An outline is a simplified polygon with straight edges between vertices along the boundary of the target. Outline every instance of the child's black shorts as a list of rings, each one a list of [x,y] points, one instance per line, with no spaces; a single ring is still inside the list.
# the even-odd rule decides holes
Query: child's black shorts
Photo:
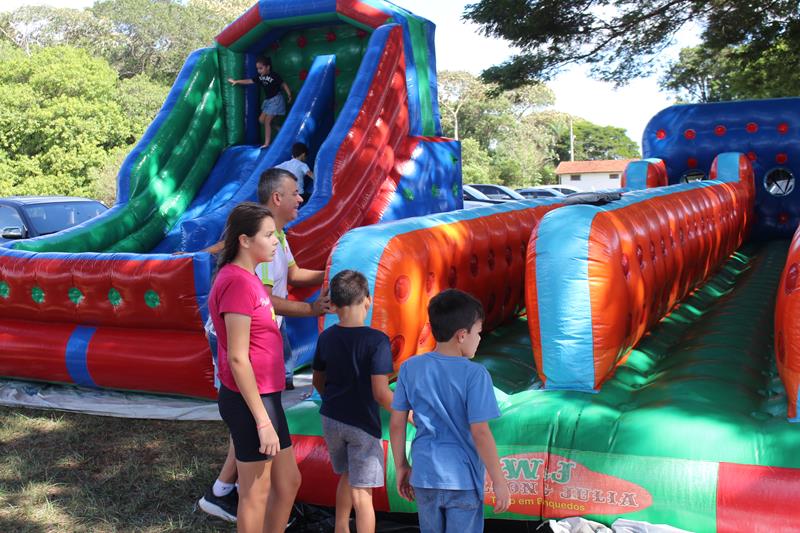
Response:
[[[218,404],[220,415],[228,427],[234,444],[236,459],[243,462],[265,461],[273,457],[263,454],[258,451],[260,444],[255,420],[242,395],[221,385],[218,397]],[[282,450],[292,445],[287,422],[281,403],[281,391],[260,396],[272,424],[279,438],[280,448]]]

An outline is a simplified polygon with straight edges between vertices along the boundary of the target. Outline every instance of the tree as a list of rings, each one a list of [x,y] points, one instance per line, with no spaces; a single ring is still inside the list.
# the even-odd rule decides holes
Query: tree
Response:
[[[220,21],[207,9],[183,4],[175,0],[101,0],[89,9],[99,19],[108,22],[117,41],[114,47],[102,54],[119,72],[121,77],[126,78],[145,73],[155,80],[172,83],[189,53],[195,49],[210,45],[214,36],[221,28]]]
[[[443,130],[450,132],[454,139],[459,140],[459,124],[463,107],[468,104],[475,105],[486,98],[486,93],[484,85],[478,78],[465,71],[441,71],[438,76],[438,85],[439,105],[442,112]]]
[[[575,160],[603,160],[636,158],[640,157],[638,145],[628,137],[624,129],[612,126],[601,126],[580,118],[573,117],[574,155]],[[555,148],[556,162],[570,160],[570,145],[568,120],[565,128],[563,117],[559,117],[558,136]]]
[[[35,48],[59,45],[67,45],[85,49],[93,55],[106,59],[124,79],[145,73],[157,82],[172,83],[188,55],[195,49],[211,45],[214,37],[234,15],[227,21],[221,20],[217,13],[226,8],[238,12],[233,0],[215,10],[208,7],[214,3],[204,0],[196,0],[187,4],[176,0],[101,0],[86,10],[62,9],[42,6],[24,7],[9,13],[0,14],[0,38],[15,44],[30,54]]]
[[[211,12],[216,19],[222,23],[217,28],[219,32],[228,24],[235,20],[253,6],[255,2],[252,0],[189,0],[188,5],[192,7],[200,8]]]
[[[58,194],[94,196],[98,190],[96,180],[98,170],[105,167],[111,157],[117,157],[120,150],[129,150],[157,109],[156,100],[163,101],[167,89],[141,79],[119,81],[115,70],[103,59],[92,57],[84,50],[62,46],[36,49],[29,56],[20,50],[10,51],[0,46],[4,60],[0,75],[0,194]]]
[[[700,27],[703,44],[711,50],[719,51],[731,46],[748,45],[744,51],[749,60],[754,60],[777,43],[783,42],[792,50],[800,50],[800,20],[797,0],[778,0],[763,2],[748,0],[630,0],[611,4],[606,0],[481,0],[465,7],[464,18],[480,25],[484,34],[508,40],[522,51],[509,60],[484,72],[485,79],[496,82],[506,89],[535,80],[547,80],[568,64],[591,64],[593,74],[600,79],[621,84],[635,77],[651,73],[658,65],[659,53],[670,45],[675,34],[689,22]]]
[[[24,6],[13,11],[0,13],[0,39],[15,45],[29,55],[34,48],[64,45],[69,45],[90,50],[97,55],[104,55],[100,51],[114,47],[114,40],[110,23],[95,17],[91,12],[92,11],[44,6]]]
[[[464,183],[499,183],[497,180],[497,173],[492,170],[492,160],[487,151],[483,149],[477,141],[471,138],[466,138],[461,141],[462,177]]]
[[[720,51],[713,50],[706,46],[700,46],[682,49],[678,60],[672,63],[660,81],[662,88],[676,94],[681,101],[698,102],[710,102],[739,99],[749,99],[794,96],[800,93],[800,78],[797,74],[800,69],[800,57],[785,41],[781,41],[761,53],[757,60],[753,61],[747,51],[747,47],[728,47]]]

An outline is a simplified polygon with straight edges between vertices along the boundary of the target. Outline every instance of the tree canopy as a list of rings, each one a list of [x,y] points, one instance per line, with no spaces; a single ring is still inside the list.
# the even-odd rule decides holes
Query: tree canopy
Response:
[[[3,67],[0,71],[0,196],[15,194],[70,194],[99,197],[97,175],[107,162],[111,151],[121,148],[127,148],[139,137],[158,109],[166,96],[167,89],[142,78],[120,81],[116,72],[105,60],[91,56],[84,50],[61,46],[36,49],[30,56],[18,50],[13,51],[3,48]]]
[[[660,79],[660,83],[663,88],[677,95],[681,101],[710,102],[740,99],[767,98],[793,96],[800,94],[800,54],[785,41],[779,41],[767,50],[762,51],[759,57],[753,61],[746,47],[728,47],[722,50],[714,50],[706,46],[691,47],[682,49],[678,60],[672,63]]]
[[[251,0],[227,0],[219,2],[211,0],[191,0],[187,3],[176,0],[100,0],[91,7],[83,10],[35,6],[26,6],[10,12],[0,13],[0,38],[15,44],[28,53],[38,47],[66,45],[84,49],[95,56],[103,58],[114,67],[123,79],[143,74],[161,82],[172,83],[189,53],[198,48],[211,45],[214,37],[221,29],[252,5]]]
[[[528,82],[548,79],[569,64],[589,64],[594,75],[603,80],[622,84],[633,78],[653,73],[659,65],[659,55],[672,41],[678,31],[690,24],[699,28],[703,46],[713,53],[735,46],[742,60],[755,61],[766,51],[781,43],[796,53],[800,48],[800,9],[796,0],[779,0],[760,2],[749,0],[632,0],[610,3],[606,0],[481,0],[465,7],[464,18],[478,24],[486,35],[508,40],[521,51],[504,63],[487,69],[483,77],[506,88],[515,87]]]
[[[462,169],[465,183],[499,183],[513,186],[536,185],[553,181],[555,168],[559,161],[569,159],[569,121],[573,120],[576,159],[610,159],[638,157],[638,145],[627,136],[622,128],[597,125],[583,119],[551,110],[556,97],[545,84],[531,84],[511,90],[504,90],[495,84],[487,83],[467,72],[441,71],[439,75],[439,95],[443,131],[445,135],[457,138],[462,141]]]

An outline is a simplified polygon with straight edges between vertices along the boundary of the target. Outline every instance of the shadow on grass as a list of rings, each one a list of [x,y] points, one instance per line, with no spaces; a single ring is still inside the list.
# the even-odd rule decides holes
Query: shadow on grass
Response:
[[[222,422],[167,421],[119,419],[68,413],[0,407],[0,531],[26,532],[63,531],[146,531],[150,533],[172,531],[234,531],[235,527],[194,510],[195,503],[213,481],[224,459],[227,447],[227,431]]]

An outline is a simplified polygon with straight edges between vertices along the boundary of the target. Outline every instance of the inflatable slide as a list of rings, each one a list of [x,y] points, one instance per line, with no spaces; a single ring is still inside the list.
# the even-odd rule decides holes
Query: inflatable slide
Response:
[[[381,0],[350,0],[307,2],[261,0],[217,36],[214,46],[196,51],[187,60],[160,112],[119,170],[117,204],[103,215],[70,230],[42,238],[16,242],[0,250],[0,376],[100,387],[214,398],[212,358],[203,328],[213,266],[212,257],[200,251],[220,239],[229,210],[240,201],[255,200],[259,176],[264,170],[290,158],[291,145],[299,140],[309,145],[316,176],[312,197],[287,235],[300,266],[321,269],[338,237],[354,227],[461,208],[460,144],[440,136],[432,23]],[[255,76],[255,59],[268,54],[296,97],[269,148],[261,150],[260,97],[255,87],[231,86],[226,79]],[[297,345],[308,350],[317,332],[298,328],[289,335],[304,337]]]

